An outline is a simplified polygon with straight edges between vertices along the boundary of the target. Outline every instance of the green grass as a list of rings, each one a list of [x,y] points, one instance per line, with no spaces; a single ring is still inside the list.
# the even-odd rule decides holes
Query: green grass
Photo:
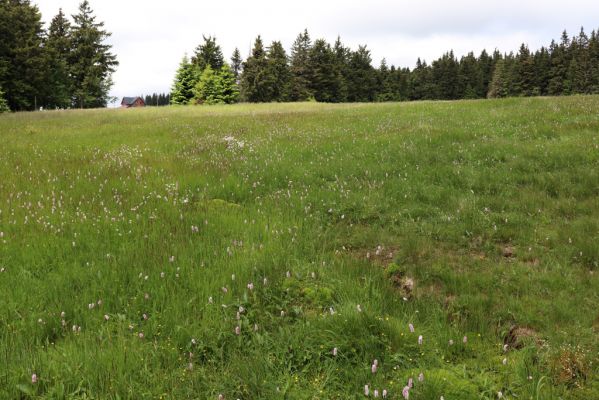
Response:
[[[0,360],[0,398],[68,399],[217,399],[220,393],[227,399],[363,399],[365,384],[398,400],[410,376],[415,380],[409,399],[495,399],[500,390],[509,399],[599,399],[599,96],[475,101],[353,105],[283,104],[26,113],[0,116]],[[370,372],[374,358],[379,361],[377,374]],[[516,327],[529,335],[509,335]]]

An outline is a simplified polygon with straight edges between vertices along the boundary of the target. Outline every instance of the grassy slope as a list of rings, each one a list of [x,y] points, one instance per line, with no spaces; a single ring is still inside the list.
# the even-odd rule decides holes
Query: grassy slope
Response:
[[[599,276],[599,96],[556,99],[513,99],[493,101],[352,105],[293,104],[29,113],[0,116],[0,268],[0,398],[190,398],[299,399],[362,398],[365,383],[398,399],[408,378],[423,373],[425,380],[412,388],[409,399],[494,399],[501,390],[506,397],[544,399],[599,397]],[[501,350],[511,326],[526,327],[536,335],[519,350]],[[393,286],[398,277],[414,279],[414,290],[410,294]],[[372,359],[380,361],[376,375],[371,373]],[[33,372],[40,380],[31,385]]]

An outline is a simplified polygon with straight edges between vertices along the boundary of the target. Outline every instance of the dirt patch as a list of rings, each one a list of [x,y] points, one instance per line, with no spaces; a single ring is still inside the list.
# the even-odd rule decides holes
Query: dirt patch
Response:
[[[407,276],[405,272],[402,268],[395,264],[389,264],[386,269],[386,276],[391,280],[392,285],[399,293],[404,299],[409,299],[413,297],[415,288],[415,282],[413,278]]]
[[[515,249],[513,246],[507,245],[509,246],[504,246],[502,249],[502,256],[506,258],[514,258],[515,256]]]
[[[504,344],[508,346],[508,349],[520,349],[531,343],[538,345],[543,344],[537,332],[530,328],[526,327],[522,327],[514,325],[510,329],[508,333],[504,339]]]
[[[444,298],[443,305],[444,309],[448,310],[448,309],[452,308],[456,300],[456,296],[454,295],[448,295]]]
[[[525,261],[525,263],[526,265],[535,267],[540,265],[540,260],[537,258],[532,258],[534,259],[529,259]]]

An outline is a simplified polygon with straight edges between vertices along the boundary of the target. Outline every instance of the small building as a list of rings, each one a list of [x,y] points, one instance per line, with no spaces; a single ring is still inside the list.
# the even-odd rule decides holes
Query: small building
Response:
[[[139,107],[143,107],[146,105],[145,104],[144,100],[140,97],[124,97],[121,103],[121,107],[124,108]]]

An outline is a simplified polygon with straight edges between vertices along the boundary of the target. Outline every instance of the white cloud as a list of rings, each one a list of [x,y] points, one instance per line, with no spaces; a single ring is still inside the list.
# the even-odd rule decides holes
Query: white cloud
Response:
[[[576,34],[582,25],[589,31],[599,27],[599,2],[589,0],[573,0],[566,3],[554,0],[538,1],[507,0],[499,1],[462,0],[450,1],[421,0],[417,1],[372,0],[368,1],[336,0],[307,0],[289,3],[275,0],[231,0],[224,2],[172,0],[168,1],[146,0],[90,0],[91,6],[99,20],[105,22],[105,28],[113,34],[110,41],[121,65],[113,77],[115,84],[111,93],[116,97],[169,91],[177,67],[184,53],[190,54],[202,40],[202,34],[216,36],[227,59],[235,47],[239,47],[243,56],[247,55],[256,36],[260,33],[265,41],[281,40],[287,49],[299,32],[307,27],[313,39],[323,37],[332,43],[339,34],[345,44],[354,48],[359,44],[367,44],[372,53],[375,66],[384,56],[390,64],[412,67],[419,56],[430,61],[451,49],[459,56],[473,50],[478,54],[484,47],[488,50],[515,51],[523,41],[533,48],[546,45],[553,39],[558,39],[563,28]],[[66,14],[76,14],[79,0],[36,0],[44,21],[49,22],[61,6]]]

